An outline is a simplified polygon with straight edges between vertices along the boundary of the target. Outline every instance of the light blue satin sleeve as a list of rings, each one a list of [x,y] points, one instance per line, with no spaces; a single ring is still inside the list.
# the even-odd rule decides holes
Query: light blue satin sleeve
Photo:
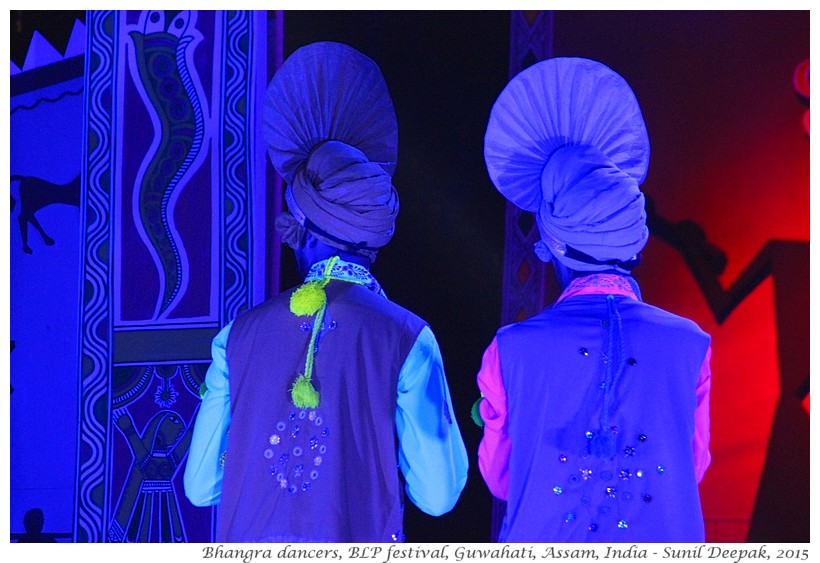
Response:
[[[230,404],[228,370],[226,351],[228,337],[232,324],[228,323],[212,341],[211,350],[213,360],[206,374],[205,382],[207,389],[203,396],[194,427],[183,479],[185,493],[191,503],[197,506],[210,506],[220,503],[223,472],[221,457],[227,446],[228,429],[230,424]]]
[[[466,483],[468,466],[468,457],[453,410],[439,347],[431,330],[425,326],[411,350],[399,374],[397,394],[396,427],[399,440],[399,464],[405,478],[407,495],[418,508],[431,515],[438,516],[450,511],[455,505]]]

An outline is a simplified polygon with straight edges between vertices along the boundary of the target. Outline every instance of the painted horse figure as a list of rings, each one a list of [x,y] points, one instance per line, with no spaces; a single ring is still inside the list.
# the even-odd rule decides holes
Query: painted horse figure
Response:
[[[17,201],[12,195],[11,206],[13,212],[19,203],[18,220],[24,253],[33,254],[28,239],[28,225],[33,226],[41,236],[45,244],[49,246],[54,245],[55,241],[47,233],[35,216],[36,212],[52,204],[65,204],[80,207],[80,175],[67,184],[58,184],[33,176],[11,175],[10,182],[19,182],[18,197]]]

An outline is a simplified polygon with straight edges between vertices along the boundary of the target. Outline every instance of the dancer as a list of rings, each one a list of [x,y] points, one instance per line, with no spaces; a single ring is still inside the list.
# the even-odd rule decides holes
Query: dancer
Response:
[[[392,101],[376,63],[347,45],[322,41],[297,50],[278,71],[268,88],[264,120],[265,136],[272,163],[287,183],[287,209],[275,221],[283,241],[293,248],[305,282],[236,317],[213,341],[213,363],[206,376],[207,387],[197,420],[185,475],[186,494],[195,505],[219,504],[216,540],[240,542],[403,542],[403,491],[424,512],[437,516],[452,510],[466,482],[468,458],[453,411],[438,344],[426,321],[389,300],[369,269],[378,252],[392,238],[399,200],[391,179],[397,162],[397,126]]]
[[[493,106],[485,138],[485,161],[494,186],[513,204],[535,213],[541,239],[534,247],[538,258],[553,265],[563,292],[554,304],[532,318],[501,328],[486,350],[477,380],[484,399],[478,404],[485,431],[479,447],[479,468],[492,494],[508,502],[499,542],[703,542],[705,533],[697,486],[709,463],[710,337],[691,321],[643,302],[632,271],[648,238],[644,198],[639,188],[648,168],[650,144],[638,102],[625,80],[603,64],[583,58],[554,58],[537,63],[512,79]]]

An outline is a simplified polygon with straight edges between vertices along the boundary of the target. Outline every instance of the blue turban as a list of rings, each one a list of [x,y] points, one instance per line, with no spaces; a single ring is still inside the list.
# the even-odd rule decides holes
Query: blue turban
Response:
[[[492,109],[485,137],[485,161],[492,181],[501,194],[518,207],[535,213],[541,239],[536,245],[536,254],[545,261],[555,258],[573,270],[594,271],[616,268],[627,270],[648,239],[644,197],[639,188],[647,172],[649,157],[649,142],[640,108],[630,87],[622,77],[601,63],[581,58],[554,58],[537,63],[515,76],[501,93]]]
[[[398,196],[391,180],[397,164],[398,127],[392,101],[382,74],[375,62],[351,47],[335,42],[320,42],[305,46],[295,51],[275,74],[267,90],[263,123],[266,142],[272,164],[288,185],[286,195],[289,210],[275,220],[284,242],[294,245],[300,229],[307,228],[315,236],[334,247],[375,258],[377,250],[388,243],[393,234],[399,206]]]

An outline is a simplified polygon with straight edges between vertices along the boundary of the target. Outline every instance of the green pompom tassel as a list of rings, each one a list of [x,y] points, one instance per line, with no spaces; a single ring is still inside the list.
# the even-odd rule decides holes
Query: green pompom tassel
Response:
[[[313,281],[304,284],[298,288],[291,296],[290,301],[290,311],[298,316],[310,316],[314,315],[325,305],[327,297],[322,283],[317,281]]]
[[[474,423],[479,427],[484,427],[484,422],[481,416],[479,408],[480,404],[484,399],[483,395],[473,403],[471,410],[471,417]]]
[[[300,408],[316,408],[319,404],[319,394],[314,387],[309,378],[304,375],[300,375],[296,380],[291,391],[292,399],[294,405]]]
[[[206,384],[203,380],[199,388],[199,394],[200,398],[204,398],[204,396],[208,389]]]

